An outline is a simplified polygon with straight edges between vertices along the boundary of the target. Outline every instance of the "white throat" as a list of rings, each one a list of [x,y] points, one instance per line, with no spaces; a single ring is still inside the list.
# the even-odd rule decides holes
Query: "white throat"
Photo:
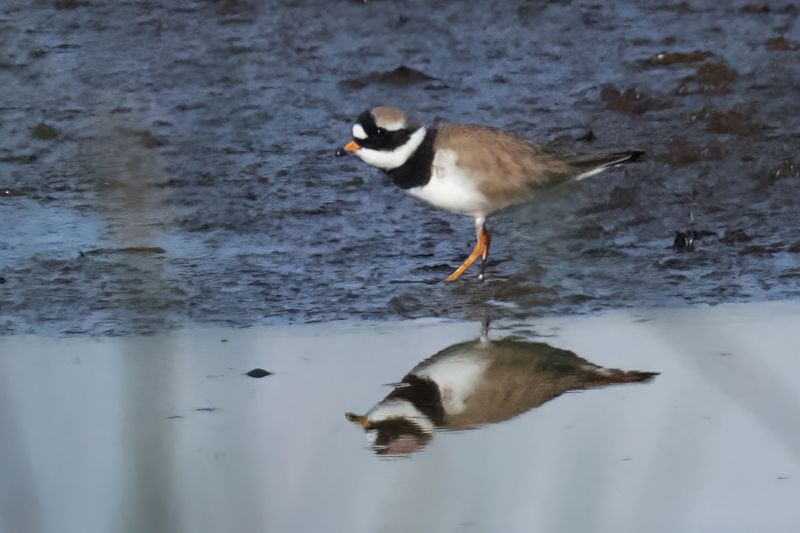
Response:
[[[419,127],[404,144],[391,151],[374,150],[367,148],[361,148],[355,154],[368,164],[381,169],[390,170],[402,166],[413,154],[420,145],[424,139],[426,134],[426,127]]]
[[[366,415],[370,422],[377,422],[395,418],[405,419],[415,423],[423,430],[428,432],[432,432],[434,428],[432,421],[415,407],[410,401],[403,399],[393,399],[382,401],[369,411]]]

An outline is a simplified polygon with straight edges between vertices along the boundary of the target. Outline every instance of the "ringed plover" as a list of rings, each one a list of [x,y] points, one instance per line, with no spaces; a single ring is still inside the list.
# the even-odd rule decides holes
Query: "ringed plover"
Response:
[[[368,164],[381,170],[390,177],[394,184],[415,197],[441,209],[472,216],[475,220],[477,243],[469,256],[446,280],[455,281],[480,258],[482,259],[481,280],[488,257],[491,239],[485,224],[487,217],[498,210],[535,199],[544,190],[571,180],[580,180],[597,174],[608,168],[638,160],[645,152],[636,150],[590,155],[566,154],[551,147],[537,144],[499,129],[485,126],[447,123],[428,128],[394,107],[376,107],[361,113],[352,129],[352,141],[335,152],[337,156],[354,154]]]

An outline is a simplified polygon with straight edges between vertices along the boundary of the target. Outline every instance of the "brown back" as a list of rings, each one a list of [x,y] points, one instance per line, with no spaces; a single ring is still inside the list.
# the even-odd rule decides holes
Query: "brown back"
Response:
[[[507,339],[487,342],[474,341],[453,346],[428,359],[417,367],[433,363],[435,358],[447,356],[456,353],[475,353],[485,358],[489,363],[472,396],[467,399],[464,410],[456,414],[445,414],[444,427],[448,429],[464,429],[503,421],[517,416],[569,391],[583,390],[620,383],[645,382],[657,373],[618,370],[600,367],[578,356],[573,352],[553,347],[548,344]]]
[[[477,181],[479,190],[490,199],[495,206],[502,207],[526,200],[536,189],[547,188],[572,178],[579,172],[563,158],[553,151],[495,128],[483,126],[446,123],[439,126],[434,149],[452,149],[458,154],[457,165],[474,177]]]

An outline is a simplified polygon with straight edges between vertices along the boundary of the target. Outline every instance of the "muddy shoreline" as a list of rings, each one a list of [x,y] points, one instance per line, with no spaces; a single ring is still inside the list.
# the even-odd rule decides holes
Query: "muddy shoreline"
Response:
[[[800,77],[800,9],[790,3],[618,2],[609,8],[586,2],[505,2],[487,12],[484,2],[445,3],[248,1],[90,2],[9,2],[0,7],[0,138],[0,333],[116,335],[153,332],[189,323],[246,326],[352,319],[389,319],[427,317],[480,318],[486,311],[513,320],[553,314],[591,313],[610,308],[669,306],[800,297],[800,133],[797,82]],[[649,152],[645,163],[609,172],[492,219],[494,261],[485,284],[470,276],[458,285],[441,282],[472,246],[471,220],[430,209],[388,186],[381,176],[355,161],[334,160],[333,149],[348,138],[350,121],[364,108],[381,103],[403,106],[427,122],[443,120],[491,124],[539,139],[575,140],[581,151],[639,148]],[[674,245],[677,232],[697,234],[692,251]]]

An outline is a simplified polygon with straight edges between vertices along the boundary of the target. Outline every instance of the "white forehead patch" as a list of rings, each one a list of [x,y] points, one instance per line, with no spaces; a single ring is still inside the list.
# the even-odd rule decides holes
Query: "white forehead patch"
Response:
[[[380,127],[382,127],[388,131],[397,131],[405,127],[405,121],[395,121],[379,124]]]
[[[361,124],[357,123],[353,125],[352,132],[353,137],[358,139],[362,139],[362,140],[367,138],[367,135]]]

